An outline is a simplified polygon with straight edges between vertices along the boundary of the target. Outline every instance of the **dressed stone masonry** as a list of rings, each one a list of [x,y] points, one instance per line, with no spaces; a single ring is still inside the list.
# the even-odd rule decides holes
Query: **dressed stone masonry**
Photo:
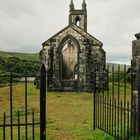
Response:
[[[131,64],[133,75],[133,85],[134,91],[138,90],[136,88],[136,74],[138,69],[140,65],[140,33],[136,34],[135,33],[136,40],[132,41],[132,59]]]
[[[136,34],[135,33],[136,40],[132,41],[132,59],[131,63],[132,71],[132,79],[133,87],[132,85],[133,89],[133,96],[132,107],[134,112],[140,112],[140,33]],[[140,114],[134,115],[136,114],[132,114],[132,122],[133,122],[132,126],[134,130],[135,133],[139,135],[140,133]]]
[[[57,33],[42,44],[43,46],[42,50],[40,52],[40,61],[41,65],[45,64],[47,71],[47,87],[49,91],[92,91],[94,88],[94,79],[95,81],[94,72],[95,68],[99,71],[104,72],[102,71],[106,71],[105,67],[106,65],[106,54],[104,50],[102,48],[103,44],[97,39],[91,35],[87,32],[87,9],[86,5],[85,0],[83,0],[82,7],[82,9],[78,10],[75,9],[74,5],[72,0],[71,1],[70,5],[69,18],[69,25],[67,26],[59,32]],[[97,78],[100,79],[100,83],[105,81],[105,76],[103,75]],[[103,84],[101,85],[104,86]]]
[[[135,33],[136,41],[135,39],[132,43],[132,55],[133,59],[132,60],[132,64],[133,68],[137,69],[138,65],[139,67],[140,61],[140,33],[136,34]]]

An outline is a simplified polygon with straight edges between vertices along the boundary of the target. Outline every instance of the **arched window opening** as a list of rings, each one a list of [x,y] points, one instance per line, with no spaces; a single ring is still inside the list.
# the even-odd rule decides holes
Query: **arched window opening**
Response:
[[[62,80],[75,80],[73,79],[77,80],[78,74],[77,75],[78,71],[77,69],[78,59],[78,48],[76,44],[70,39],[68,39],[64,45],[62,49],[61,55],[62,57],[61,61],[62,75]]]
[[[79,26],[80,26],[80,18],[78,17],[76,17],[75,22],[76,20],[76,25]]]
[[[74,77],[77,81],[78,77],[78,69],[77,65],[75,65],[74,70]]]

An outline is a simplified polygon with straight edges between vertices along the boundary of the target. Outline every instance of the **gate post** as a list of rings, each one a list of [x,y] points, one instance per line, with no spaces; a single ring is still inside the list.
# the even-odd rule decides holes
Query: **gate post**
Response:
[[[139,125],[140,121],[140,58],[139,60],[140,56],[140,33],[136,34],[135,33],[136,41],[135,39],[132,43],[132,62],[131,66],[132,72],[131,78],[132,82],[132,95],[131,99],[132,98],[131,102],[132,106],[130,107],[132,107],[131,122],[131,127],[132,135],[140,135],[140,123]]]
[[[135,134],[138,135],[140,135],[140,63],[139,65],[136,72],[136,91],[135,95],[136,93],[135,97],[136,95],[135,99],[135,103],[136,107],[135,108],[136,112],[135,117],[136,118],[135,123],[136,128],[135,132],[136,130]]]
[[[40,140],[46,140],[46,83],[47,85],[46,78],[46,69],[44,64],[43,64],[40,70]]]

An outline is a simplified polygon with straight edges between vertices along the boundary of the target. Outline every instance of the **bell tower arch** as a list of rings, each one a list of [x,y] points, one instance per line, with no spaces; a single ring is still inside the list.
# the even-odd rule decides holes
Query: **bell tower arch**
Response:
[[[73,0],[71,0],[70,6],[69,17],[69,24],[74,24],[78,26],[84,30],[87,31],[87,10],[86,5],[87,7],[85,0],[83,0],[82,7],[81,9],[75,9],[74,5]]]

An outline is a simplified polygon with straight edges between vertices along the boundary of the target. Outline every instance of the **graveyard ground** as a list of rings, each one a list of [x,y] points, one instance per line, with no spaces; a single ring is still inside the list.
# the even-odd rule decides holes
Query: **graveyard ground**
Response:
[[[56,92],[58,93],[47,93],[47,140],[113,140],[113,138],[105,133],[97,129],[94,132],[92,122],[93,124],[93,103],[92,98],[93,100],[93,95],[88,93],[62,93]],[[25,97],[24,91],[25,91],[24,87],[25,87],[24,83],[13,84],[13,123],[17,123],[17,119],[18,115],[17,111],[19,110],[20,112],[20,123],[24,123],[25,122],[24,111],[25,108],[24,104],[25,100],[24,95]],[[35,121],[39,123],[39,90],[37,90],[33,84],[34,83],[28,83],[28,122],[32,122],[32,110],[35,110]],[[0,124],[3,123],[3,112],[6,112],[6,122],[7,124],[10,120],[10,116],[9,91],[9,86],[4,87],[0,88]],[[22,126],[20,129],[21,136],[21,140],[25,139],[25,127]],[[31,125],[28,129],[29,133],[28,134],[28,140],[32,139],[32,127]],[[13,127],[14,131],[14,140],[16,140],[18,136],[18,131],[17,127]],[[35,138],[38,139],[39,135],[39,126],[35,127]],[[10,128],[6,128],[6,136],[8,140],[8,138],[10,134]],[[3,132],[3,128],[0,128],[0,139],[2,139]]]

